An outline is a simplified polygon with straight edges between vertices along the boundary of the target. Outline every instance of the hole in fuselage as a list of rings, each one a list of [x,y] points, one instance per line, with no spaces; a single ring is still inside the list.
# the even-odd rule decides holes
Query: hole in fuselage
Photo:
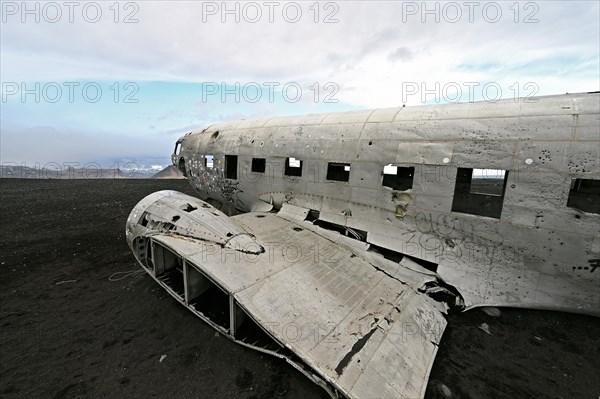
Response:
[[[187,203],[183,208],[184,211],[187,212],[191,212],[198,209],[198,208],[191,205],[192,204]]]
[[[568,207],[590,213],[600,214],[600,180],[576,178],[571,180],[571,186],[567,203]]]
[[[365,231],[333,223],[321,220],[316,220],[312,223],[315,225],[328,230],[336,231],[351,238],[361,241],[366,241],[367,231]]]
[[[185,291],[183,273],[183,261],[181,257],[177,255],[169,249],[159,243],[153,242],[154,268],[155,276],[166,285],[178,296],[183,300]]]
[[[309,211],[305,220],[310,221],[308,222],[313,222],[318,219],[319,219],[320,215],[320,211],[311,209]]]
[[[283,350],[285,354],[289,355],[288,350],[284,348],[266,332],[236,303],[235,306],[235,338],[240,341],[269,350]],[[295,332],[292,327],[284,327],[292,336]]]
[[[148,269],[153,270],[152,256],[152,252],[149,243],[149,239],[144,237],[137,237],[133,243],[133,247],[136,255],[140,262],[144,267]]]
[[[230,317],[229,295],[201,272],[190,262],[186,262],[187,286],[187,296],[186,301],[191,307],[202,314],[216,324],[229,331]]]
[[[185,177],[187,177],[187,172],[185,164],[185,160],[182,156],[182,159],[181,157],[178,164],[178,168]]]
[[[189,295],[188,304],[196,310],[201,313],[211,321],[229,331],[229,295],[218,286],[193,267],[192,265],[188,265],[188,297]]]
[[[144,227],[147,227],[148,223],[148,219],[147,217],[148,213],[146,212],[144,212],[140,218],[138,222],[138,223]]]
[[[376,245],[370,244],[368,251],[376,253],[382,256],[386,259],[396,263],[401,261],[405,257],[413,261],[428,270],[433,272],[437,272],[438,264],[425,260],[404,254],[400,252]]]

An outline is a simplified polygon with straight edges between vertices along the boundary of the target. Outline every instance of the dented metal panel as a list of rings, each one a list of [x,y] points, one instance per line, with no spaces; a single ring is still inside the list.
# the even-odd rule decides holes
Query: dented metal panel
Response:
[[[177,292],[177,287],[164,277],[166,267],[158,267],[159,258],[143,259],[136,250],[136,241],[147,240],[149,246],[159,244],[196,270],[215,284],[232,298],[234,304],[240,308],[278,343],[288,349],[325,382],[347,397],[390,397],[411,398],[423,396],[438,345],[446,324],[443,314],[446,308],[418,291],[421,285],[414,279],[400,280],[401,274],[391,275],[361,255],[368,247],[352,244],[352,240],[333,244],[327,232],[304,221],[308,210],[288,205],[279,214],[249,213],[229,218],[202,201],[175,192],[161,192],[150,195],[134,208],[127,224],[127,235],[130,245],[147,271],[177,299],[194,312],[234,339],[242,323],[232,318],[231,325],[218,326],[208,315],[201,314],[189,298],[188,292],[201,293],[209,285],[200,277],[191,280],[185,272],[182,277],[186,295]],[[234,249],[223,242],[231,230],[252,239],[262,250],[250,251],[241,241]],[[409,262],[396,266],[407,274],[422,276],[421,283],[435,281],[435,277]],[[213,217],[228,220],[216,230],[212,227]],[[166,225],[175,214],[179,216],[177,229]],[[151,224],[140,223],[138,214],[146,215]],[[183,204],[196,208],[189,213]],[[212,239],[204,229],[216,234]]]
[[[446,164],[452,162],[453,148],[453,143],[399,143],[395,162],[399,162],[415,164],[427,164],[431,165]]]
[[[583,93],[534,98],[526,101],[506,101],[393,108],[344,113],[272,118],[253,122],[242,122],[211,126],[210,131],[221,130],[217,139],[207,132],[188,135],[181,154],[184,159],[211,150],[220,164],[225,153],[240,153],[240,165],[248,165],[254,156],[267,158],[272,166],[265,174],[235,181],[222,178],[222,168],[207,170],[199,167],[190,180],[202,197],[224,203],[243,212],[252,210],[258,198],[278,209],[285,203],[319,212],[322,220],[368,232],[367,242],[438,264],[447,277],[457,283],[456,288],[472,299],[470,306],[494,305],[544,307],[598,314],[600,272],[594,265],[599,257],[592,244],[600,223],[600,215],[567,206],[572,178],[600,179],[600,128],[598,124],[600,95]],[[454,211],[458,168],[507,170],[508,176],[497,219]],[[488,276],[502,269],[495,267],[497,254],[506,252],[522,260],[508,263],[498,277],[502,280],[522,269],[535,295],[510,285],[475,290],[476,295],[468,294],[478,275]],[[412,188],[405,200],[398,202],[399,194],[381,185],[382,169],[387,164],[415,167]],[[332,182],[325,179],[327,162],[346,162],[352,164],[349,182]],[[283,176],[283,165],[288,155],[303,160],[303,175],[298,177]],[[459,266],[448,266],[446,257],[459,258]],[[558,292],[550,299],[545,292]],[[236,128],[253,125],[252,130]],[[589,292],[586,298],[579,292]]]

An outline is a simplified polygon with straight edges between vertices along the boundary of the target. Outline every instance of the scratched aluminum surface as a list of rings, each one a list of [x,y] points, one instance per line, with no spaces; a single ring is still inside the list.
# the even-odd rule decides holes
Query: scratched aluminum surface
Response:
[[[195,131],[181,139],[181,151],[173,156],[173,163],[186,169],[191,183],[198,191],[200,197],[245,212],[267,205],[277,209],[286,204],[317,211],[321,220],[367,232],[366,242],[437,264],[437,275],[460,292],[467,307],[494,305],[559,310],[600,316],[600,215],[567,207],[571,180],[577,178],[600,180],[600,94],[580,93],[518,100],[396,108],[230,122]],[[508,173],[500,218],[493,218],[452,211],[458,168],[505,169]],[[414,167],[413,187],[400,198],[396,191],[381,186],[382,167],[387,164]],[[349,182],[327,181],[327,162],[351,163]],[[283,171],[287,156],[303,160],[302,177],[284,176]],[[238,155],[238,179],[225,179],[223,172],[225,155]],[[266,173],[251,173],[252,158],[266,158]],[[205,155],[214,155],[214,168],[204,167]]]

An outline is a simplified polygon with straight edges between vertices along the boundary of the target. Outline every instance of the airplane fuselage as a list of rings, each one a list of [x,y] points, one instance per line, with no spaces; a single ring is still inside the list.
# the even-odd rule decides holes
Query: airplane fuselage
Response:
[[[214,125],[185,135],[177,143],[172,162],[184,172],[201,198],[229,214],[259,210],[280,209],[284,203],[308,210],[311,218],[323,228],[335,230],[369,246],[368,250],[389,258],[408,256],[433,272],[447,284],[456,288],[469,308],[489,305],[559,310],[600,315],[600,159],[599,93],[539,97],[525,102],[515,100],[384,109],[238,121]]]

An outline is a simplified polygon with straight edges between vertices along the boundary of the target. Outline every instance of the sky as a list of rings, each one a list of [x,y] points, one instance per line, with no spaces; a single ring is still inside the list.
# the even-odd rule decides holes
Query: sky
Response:
[[[85,1],[29,2],[1,0],[0,5],[0,95],[0,163],[34,167],[49,164],[84,166],[91,163],[109,167],[126,163],[157,168],[167,165],[176,139],[189,131],[224,121],[274,116],[411,105],[528,98],[532,96],[594,91],[600,90],[600,1],[460,1],[454,2],[424,1],[258,1],[254,2],[220,1]]]

